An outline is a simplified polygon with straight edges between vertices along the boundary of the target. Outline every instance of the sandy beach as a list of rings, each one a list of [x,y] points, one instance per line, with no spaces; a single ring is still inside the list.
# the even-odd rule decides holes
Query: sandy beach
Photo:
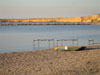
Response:
[[[19,52],[5,53],[1,53],[0,56],[0,75],[100,75],[100,49],[89,50],[75,51],[55,51],[51,49],[52,50],[38,50],[23,52]]]

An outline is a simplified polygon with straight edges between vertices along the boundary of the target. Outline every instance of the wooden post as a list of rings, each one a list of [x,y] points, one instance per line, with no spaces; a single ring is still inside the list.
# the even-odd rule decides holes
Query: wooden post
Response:
[[[37,40],[33,40],[33,49],[35,49],[35,41]]]
[[[57,40],[57,47],[58,45],[58,41],[60,40]]]
[[[72,41],[73,43],[73,47],[74,45],[74,39]]]
[[[39,39],[37,40],[38,42],[38,50],[39,48]]]
[[[88,44],[90,47],[90,40],[88,40]]]
[[[78,38],[77,40],[77,47],[78,45]]]
[[[49,44],[49,51],[50,49],[50,40],[48,40]]]
[[[61,46],[63,46],[62,41],[61,39]]]
[[[53,49],[54,47],[54,38],[53,40]]]
[[[93,46],[94,44],[94,39],[93,41]]]

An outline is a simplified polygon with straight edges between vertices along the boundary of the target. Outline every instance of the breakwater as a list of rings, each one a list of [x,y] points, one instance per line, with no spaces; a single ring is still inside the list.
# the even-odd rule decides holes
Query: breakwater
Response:
[[[27,23],[23,22],[3,22],[5,23],[1,23],[0,25],[91,25],[91,23],[85,22],[25,22]]]

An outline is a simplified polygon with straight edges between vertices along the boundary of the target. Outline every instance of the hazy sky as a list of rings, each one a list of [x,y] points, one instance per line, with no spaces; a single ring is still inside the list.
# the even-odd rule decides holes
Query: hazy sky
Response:
[[[0,0],[0,18],[49,18],[64,17],[80,16],[86,16],[94,14],[100,14],[100,0]]]

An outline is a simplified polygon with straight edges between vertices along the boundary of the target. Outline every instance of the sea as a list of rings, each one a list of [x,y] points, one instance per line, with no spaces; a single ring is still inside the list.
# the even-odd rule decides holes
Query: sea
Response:
[[[41,26],[37,25],[21,25],[17,26],[0,26],[0,53],[18,52],[28,51],[37,50],[45,49],[52,48],[55,46],[57,46],[57,40],[61,40],[61,39],[65,40],[78,39],[78,45],[76,41],[74,41],[74,45],[77,46],[77,45],[80,46],[87,46],[89,42],[87,41],[90,40],[94,40],[95,43],[100,43],[100,26],[98,25],[47,25],[49,26],[45,25]],[[72,46],[73,44],[73,42],[71,41],[59,41],[58,44],[58,46]],[[52,40],[51,42],[45,41],[40,41],[39,44],[39,48],[38,45],[38,41],[33,42],[33,40],[37,40],[39,39],[43,39],[41,40],[45,39],[49,40],[50,39],[54,39],[54,46]]]

